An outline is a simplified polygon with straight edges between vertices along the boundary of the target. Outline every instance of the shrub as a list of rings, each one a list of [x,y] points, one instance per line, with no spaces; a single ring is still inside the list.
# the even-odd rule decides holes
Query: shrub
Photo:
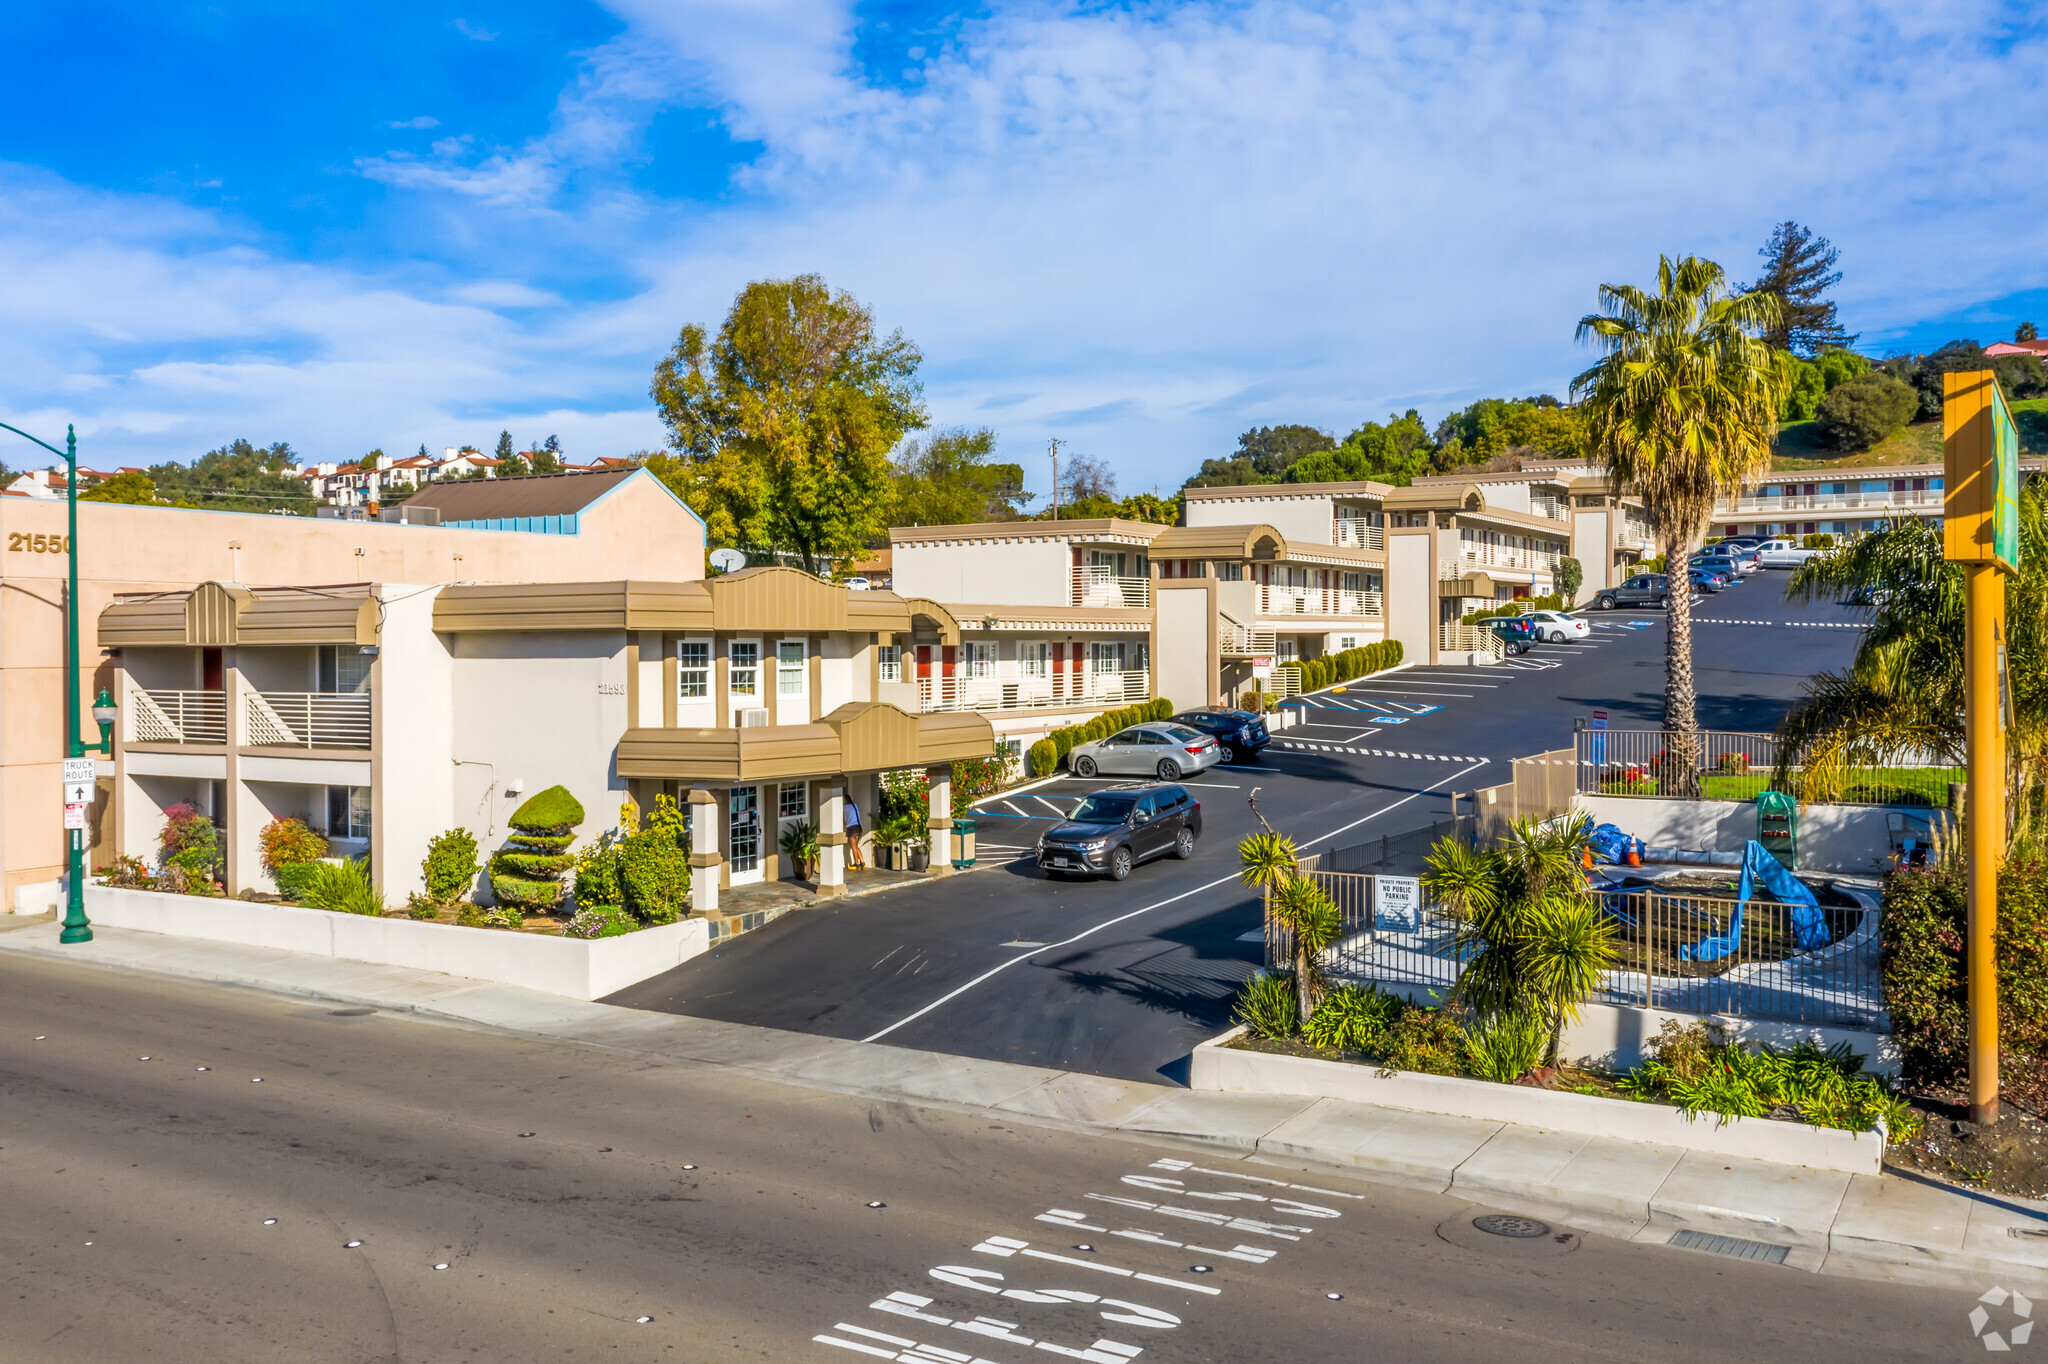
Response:
[[[799,875],[807,877],[814,873],[820,853],[816,827],[808,821],[798,821],[782,832],[778,846],[783,857]]]
[[[144,862],[139,858],[128,855],[116,855],[111,864],[98,870],[96,874],[110,887],[146,889],[151,887],[152,879]]]
[[[310,907],[353,914],[377,916],[384,914],[385,902],[371,879],[366,858],[338,862],[322,862],[302,864],[312,869],[300,897],[300,902]]]
[[[1819,434],[1840,449],[1866,449],[1905,426],[1918,412],[1921,400],[1912,387],[1888,374],[1874,372],[1846,381],[1828,392],[1821,401],[1815,421]]]
[[[273,877],[279,896],[285,900],[304,903],[307,888],[324,864],[319,862],[299,862],[286,864],[276,869]]]
[[[1293,1035],[1297,1026],[1297,1005],[1292,976],[1288,973],[1261,971],[1253,976],[1242,989],[1232,1015],[1257,1036],[1273,1040],[1283,1040]]]
[[[421,864],[427,898],[435,904],[449,904],[460,898],[471,888],[479,868],[477,841],[467,829],[458,827],[443,832],[430,840],[426,857]]]
[[[405,912],[410,919],[423,921],[436,919],[445,906],[418,892],[412,892],[408,894]]]
[[[1946,1084],[1967,1071],[1966,940],[1965,874],[1959,866],[1934,866],[1897,870],[1887,879],[1880,922],[1882,971],[1886,1002],[1908,1080]],[[1999,874],[1996,947],[2000,1048],[2018,1055],[2039,1056],[2048,1050],[2048,954],[2040,950],[2048,938],[2048,867],[2036,860],[2006,862]]]
[[[1029,748],[1027,758],[1029,771],[1033,777],[1044,777],[1050,775],[1056,770],[1062,753],[1053,740],[1049,738],[1036,741]]]
[[[629,835],[620,845],[619,877],[625,910],[648,924],[674,923],[685,912],[691,880],[688,833],[684,815],[671,797],[658,795],[646,828]]]
[[[1782,1052],[1767,1045],[1752,1049],[1726,1042],[1706,1024],[1682,1025],[1667,1019],[1648,1059],[1622,1079],[1618,1088],[1634,1099],[1675,1104],[1693,1118],[1707,1112],[1729,1117],[1763,1117],[1779,1107],[1790,1107],[1813,1126],[1868,1132],[1882,1124],[1892,1142],[1916,1135],[1923,1121],[1883,1078],[1863,1073],[1863,1059],[1844,1043],[1825,1050],[1809,1040]]]
[[[1443,1075],[1458,1075],[1468,1069],[1470,1062],[1470,1040],[1462,1027],[1447,1009],[1410,1008],[1401,1014],[1389,1031],[1383,1062],[1388,1070]]]
[[[563,929],[564,937],[595,939],[619,936],[632,931],[640,926],[617,905],[581,909]]]
[[[559,785],[543,790],[522,804],[508,822],[512,833],[504,848],[491,858],[490,877],[493,894],[500,903],[523,912],[531,910],[550,911],[558,905],[563,894],[560,876],[576,862],[566,851],[573,840],[573,830],[586,816],[579,802],[566,788]]]
[[[1801,543],[1803,548],[1812,549],[1832,549],[1835,544],[1835,539],[1832,533],[1822,532],[1805,534]]]
[[[952,814],[956,819],[967,814],[973,802],[998,792],[1010,783],[1015,760],[1007,750],[999,746],[991,753],[981,758],[955,760],[951,767],[951,790]]]
[[[1470,1037],[1470,1070],[1475,1077],[1499,1083],[1512,1083],[1543,1065],[1550,1040],[1549,1026],[1542,1014],[1534,1010],[1521,1009],[1503,1012],[1479,1027]]]
[[[623,903],[621,840],[608,831],[605,835],[589,844],[577,855],[573,893],[575,903],[582,908],[619,905]]]
[[[1312,1046],[1378,1053],[1384,1047],[1389,1029],[1404,1007],[1401,1000],[1371,985],[1337,987],[1327,994],[1302,1029],[1302,1038]]]
[[[1573,603],[1584,580],[1583,566],[1579,560],[1570,556],[1561,556],[1556,576],[1562,605],[1558,609],[1567,609]]]
[[[1489,619],[1518,616],[1532,611],[1547,610],[1566,610],[1568,603],[1568,593],[1553,593],[1503,602],[1493,607],[1470,613],[1462,618],[1464,623],[1470,624]]]
[[[301,819],[294,817],[281,817],[271,820],[259,833],[259,857],[263,869],[274,877],[280,867],[316,861],[328,854],[327,838],[312,829]]]
[[[159,862],[167,863],[178,854],[197,847],[211,848],[215,846],[217,835],[211,819],[202,813],[191,802],[178,802],[164,810],[165,822],[159,834]]]

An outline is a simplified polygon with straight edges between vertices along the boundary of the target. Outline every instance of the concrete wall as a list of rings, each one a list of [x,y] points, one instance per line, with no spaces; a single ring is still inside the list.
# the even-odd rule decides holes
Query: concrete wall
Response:
[[[1421,664],[1433,661],[1437,632],[1433,535],[1425,530],[1389,532],[1387,540],[1386,638],[1401,640],[1405,661]]]
[[[1609,822],[1654,847],[1672,847],[1692,851],[1718,849],[1739,852],[1758,829],[1753,801],[1686,801],[1647,797],[1581,795],[1574,802],[1598,823]],[[1943,814],[1924,807],[1813,805],[1802,806],[1798,815],[1798,868],[1804,870],[1869,876],[1881,873],[1889,863],[1889,816],[1902,815],[1923,824]]]
[[[893,554],[893,591],[905,597],[924,597],[948,603],[984,605],[1070,605],[1072,556],[1070,547],[1060,540],[1013,543],[974,541],[941,546],[897,545]]]
[[[372,752],[372,878],[390,900],[400,903],[409,892],[425,890],[421,867],[430,838],[458,824],[453,801],[454,738],[449,721],[455,707],[455,667],[444,639],[433,632],[431,615],[440,588],[383,584],[379,586],[382,619],[381,644],[372,681],[374,726]],[[536,734],[559,726],[536,724],[530,713],[526,730]]]
[[[1599,591],[1616,585],[1619,580],[1611,562],[1609,522],[1613,514],[1606,508],[1575,509],[1571,525],[1570,554],[1582,564],[1584,578],[1579,594],[1580,601],[1588,600]]]
[[[1215,620],[1212,592],[1208,580],[1156,579],[1157,625],[1154,658],[1158,694],[1172,701],[1177,708],[1207,705],[1218,699],[1218,679],[1215,661],[1218,642],[1211,631]]]
[[[1186,524],[1196,526],[1270,524],[1290,541],[1328,545],[1335,542],[1334,499],[1330,494],[1261,495],[1249,491],[1244,497],[1190,500],[1186,505]]]

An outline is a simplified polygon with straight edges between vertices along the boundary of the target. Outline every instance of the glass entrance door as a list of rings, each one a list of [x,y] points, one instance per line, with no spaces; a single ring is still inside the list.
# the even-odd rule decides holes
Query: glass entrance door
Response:
[[[729,821],[728,862],[730,882],[735,885],[761,881],[764,875],[761,858],[761,824],[758,786],[731,788],[728,799]]]

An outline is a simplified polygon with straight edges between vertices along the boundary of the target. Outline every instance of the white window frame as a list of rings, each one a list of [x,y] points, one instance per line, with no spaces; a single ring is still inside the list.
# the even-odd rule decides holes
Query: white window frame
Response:
[[[779,639],[776,652],[777,697],[801,697],[807,693],[808,648],[806,639]],[[793,649],[797,656],[796,661],[792,666],[786,655]]]
[[[708,640],[682,640],[677,645],[678,672],[678,699],[685,701],[704,700],[710,698],[711,658],[712,641]],[[701,657],[701,663],[692,660]]]
[[[1046,641],[1024,641],[1018,645],[1018,674],[1020,678],[1042,680],[1050,675],[1051,644]]]
[[[965,645],[964,676],[974,679],[992,679],[996,674],[998,647],[995,641],[966,641]]]
[[[1122,646],[1124,641],[1097,641],[1089,643],[1089,670],[1092,675],[1119,675],[1127,670],[1126,652]]]
[[[760,668],[761,640],[732,640],[728,642],[728,661],[729,665],[728,690],[734,696],[758,697],[760,693]],[[744,655],[746,663],[740,662]]]
[[[778,818],[783,819],[804,819],[809,817],[808,783],[782,783],[778,798]]]
[[[879,680],[886,683],[902,681],[902,645],[877,645]]]

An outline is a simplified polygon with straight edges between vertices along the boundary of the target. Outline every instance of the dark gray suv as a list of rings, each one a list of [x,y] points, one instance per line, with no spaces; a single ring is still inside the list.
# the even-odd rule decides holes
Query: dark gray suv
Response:
[[[1665,607],[1668,599],[1668,584],[1664,574],[1641,574],[1630,578],[1618,586],[1603,590],[1596,598],[1595,605],[1601,609],[1610,610],[1620,607]]]
[[[1138,863],[1159,856],[1192,857],[1201,829],[1201,806],[1183,786],[1161,783],[1110,789],[1087,796],[1068,820],[1056,825],[1039,839],[1037,864],[1056,880],[1068,872],[1105,875],[1121,882]]]

